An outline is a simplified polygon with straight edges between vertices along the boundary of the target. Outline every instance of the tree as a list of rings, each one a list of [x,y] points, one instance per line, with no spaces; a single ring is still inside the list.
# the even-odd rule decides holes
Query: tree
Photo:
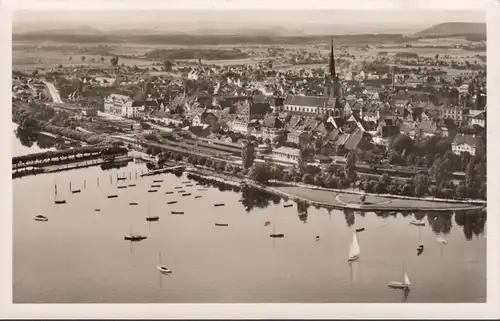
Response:
[[[401,153],[405,152],[405,154],[407,154],[412,151],[413,147],[413,141],[409,136],[402,134],[398,134],[393,140],[391,145],[391,149],[396,151],[401,154]]]
[[[168,72],[172,71],[172,68],[174,64],[173,62],[169,60],[165,60],[164,62],[163,60],[163,70]]]
[[[233,166],[229,163],[227,163],[224,170],[229,173],[232,172],[233,168]]]
[[[305,184],[312,185],[314,182],[314,176],[311,174],[307,173],[305,174],[304,174],[302,178],[302,182]]]
[[[116,56],[111,58],[110,57],[110,62],[113,67],[114,67],[118,66],[119,60],[120,59]]]
[[[356,163],[357,161],[355,152],[351,151],[352,152],[349,152],[346,158],[346,162],[344,166],[344,173],[345,177],[348,181],[352,181],[356,180]]]
[[[416,174],[414,178],[414,195],[418,197],[418,196],[422,196],[426,194],[428,191],[429,183],[429,179],[427,175],[423,174]]]
[[[433,163],[430,169],[429,168],[429,173],[432,178],[436,183],[438,185],[442,182],[446,180],[449,180],[452,170],[450,162],[446,159],[442,160],[439,156]]]
[[[258,163],[253,165],[250,169],[249,174],[249,178],[255,181],[262,183],[267,183],[268,181],[271,177],[270,173],[270,169],[268,168],[268,164],[264,163]]]
[[[255,157],[255,147],[253,143],[254,142],[247,142],[243,145],[242,150],[242,163],[244,168],[247,169],[251,167],[254,161]]]

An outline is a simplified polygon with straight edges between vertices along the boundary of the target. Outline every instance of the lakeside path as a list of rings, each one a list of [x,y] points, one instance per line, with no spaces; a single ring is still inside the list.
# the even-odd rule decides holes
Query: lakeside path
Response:
[[[365,204],[361,205],[359,201],[359,195],[351,194],[345,194],[337,192],[318,190],[314,190],[302,187],[286,186],[280,186],[278,187],[268,187],[267,190],[295,199],[306,201],[320,205],[344,208],[349,209],[371,211],[441,211],[464,210],[483,208],[481,206],[466,204],[435,202],[424,200],[408,200],[366,195]]]

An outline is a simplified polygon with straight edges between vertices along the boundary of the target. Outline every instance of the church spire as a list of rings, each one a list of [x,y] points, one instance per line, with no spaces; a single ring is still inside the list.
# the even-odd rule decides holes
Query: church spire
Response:
[[[334,55],[333,42],[333,38],[331,41],[331,48],[329,66],[330,76],[332,80],[335,80],[336,78],[335,62]]]

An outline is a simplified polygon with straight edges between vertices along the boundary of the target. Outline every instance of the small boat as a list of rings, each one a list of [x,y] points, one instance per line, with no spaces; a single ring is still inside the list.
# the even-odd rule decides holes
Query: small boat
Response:
[[[284,234],[270,234],[270,237],[275,238],[283,238],[284,236]]]
[[[101,210],[102,209],[97,209],[97,208],[93,210],[96,212],[100,212]]]
[[[163,265],[162,266],[161,259],[161,252],[159,252],[159,265],[157,267],[158,271],[163,274],[171,274],[172,272],[169,268]]]
[[[133,234],[131,234],[126,236],[125,235],[124,240],[135,241],[141,241],[145,239],[148,239],[146,238],[148,237],[139,235]]]
[[[171,191],[167,191],[167,192],[164,193],[166,194],[171,194],[175,193]]]
[[[403,281],[393,281],[389,282],[388,286],[392,288],[404,289],[408,289],[411,287],[411,283],[405,271],[404,274]]]
[[[74,190],[70,191],[73,193],[71,194],[76,194],[81,192],[81,191],[79,188],[78,190]]]
[[[282,206],[285,208],[291,207],[294,205],[292,204],[286,204]]]
[[[157,216],[148,216],[147,218],[146,216],[146,221],[151,221],[149,222],[154,221],[159,221],[159,217]]]
[[[215,226],[228,226],[228,224],[224,223],[215,223]]]
[[[200,191],[208,191],[208,189],[200,188],[196,190]]]
[[[214,204],[214,208],[215,207],[225,206],[225,204],[221,203],[217,203],[219,204]]]
[[[424,250],[424,245],[420,245],[417,249],[417,256],[421,255]]]
[[[176,192],[180,193],[184,193],[187,191],[183,190],[179,190]]]
[[[66,204],[66,200],[55,200],[55,204]]]
[[[166,274],[170,274],[173,272],[170,269],[165,266],[157,266],[157,269],[161,272],[159,273]]]
[[[125,180],[126,180],[126,177],[118,177],[117,179],[118,181]]]
[[[422,220],[413,220],[409,223],[416,226],[425,226],[425,222]]]
[[[320,236],[316,236],[316,241],[319,241],[320,240]]]
[[[356,228],[356,232],[361,232],[365,230],[365,228]]]
[[[153,189],[147,191],[150,193],[157,192],[157,190]]]
[[[180,183],[184,184],[188,184],[192,182],[188,181],[183,181]]]
[[[174,204],[178,202],[176,201],[171,201],[167,202],[167,204]]]
[[[351,262],[356,260],[359,259],[360,252],[360,248],[357,237],[356,233],[353,233],[353,238],[350,246],[349,255],[348,261]]]
[[[271,222],[270,221],[266,221],[264,225],[265,226],[267,226],[271,224]]]
[[[123,185],[116,187],[119,189],[124,189],[128,187],[129,186]]]
[[[32,218],[36,221],[38,221],[44,222],[48,221],[48,218],[42,215],[37,215]]]
[[[158,188],[162,186],[160,185],[152,185],[149,187],[154,188]]]
[[[136,202],[130,202],[129,205],[134,206],[139,204]]]
[[[108,195],[107,198],[116,198],[119,196],[117,195]]]
[[[129,184],[128,187],[134,187],[137,185],[135,184]]]
[[[193,187],[193,185],[191,184],[189,184],[184,186],[188,187]]]
[[[243,199],[239,199],[238,202],[243,202],[245,200]]]
[[[184,212],[176,211],[171,211],[171,214],[175,214],[173,215],[178,214],[179,215],[184,214]]]
[[[182,196],[189,196],[192,194],[190,193],[186,193],[182,194]]]
[[[270,235],[271,238],[283,238],[284,236],[284,234],[280,233],[275,233],[275,227],[273,223],[273,233],[271,234]]]
[[[163,180],[153,180],[153,183],[159,183],[163,182]]]
[[[203,196],[195,196],[195,199],[201,198]]]
[[[181,189],[184,187],[180,186],[176,186],[173,188],[177,189]]]

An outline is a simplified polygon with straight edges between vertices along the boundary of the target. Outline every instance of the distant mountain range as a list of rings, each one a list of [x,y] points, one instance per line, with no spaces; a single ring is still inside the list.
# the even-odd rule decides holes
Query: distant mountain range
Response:
[[[486,23],[474,23],[452,22],[438,24],[426,29],[415,34],[416,37],[439,37],[452,36],[475,35],[482,35],[486,36]]]
[[[144,42],[149,38],[157,42],[159,38],[172,39],[179,37],[199,38],[205,36],[212,38],[267,38],[266,42],[272,43],[272,38],[304,38],[321,38],[333,36],[334,38],[341,37],[355,37],[373,35],[381,36],[387,40],[386,34],[398,40],[405,37],[417,38],[421,37],[430,38],[463,36],[477,40],[482,40],[486,38],[486,23],[447,22],[436,25],[416,33],[414,28],[410,33],[410,27],[401,27],[356,25],[357,32],[353,32],[353,27],[347,26],[333,26],[311,24],[302,29],[290,29],[279,26],[265,27],[229,28],[215,28],[207,27],[188,30],[147,28],[142,26],[137,28],[106,30],[101,30],[95,27],[86,25],[72,28],[62,28],[45,30],[31,26],[13,27],[13,40],[61,40],[68,41],[73,39],[77,42],[92,38],[95,42],[125,39]]]

